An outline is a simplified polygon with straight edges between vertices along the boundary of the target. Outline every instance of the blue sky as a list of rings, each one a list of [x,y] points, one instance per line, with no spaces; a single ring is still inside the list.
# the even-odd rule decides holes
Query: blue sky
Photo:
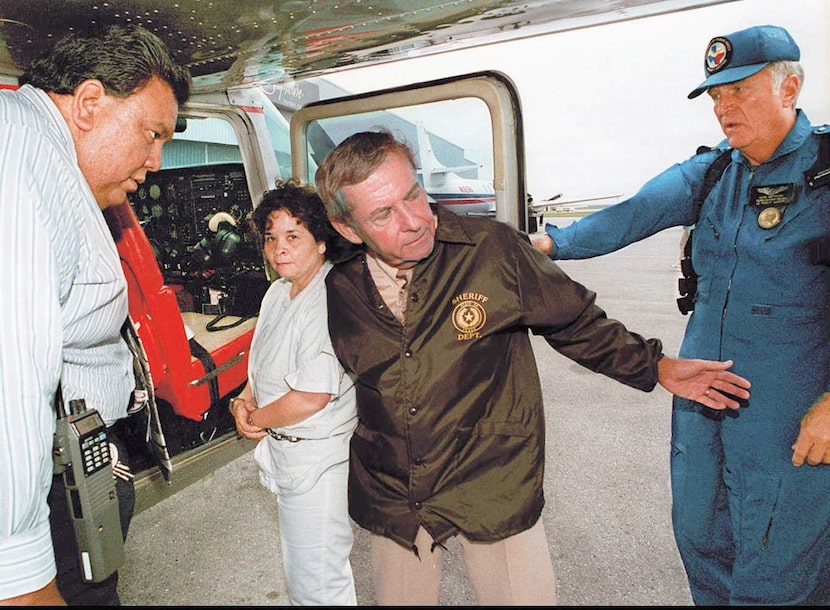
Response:
[[[686,96],[703,78],[703,52],[710,38],[754,25],[775,24],[787,28],[799,44],[807,78],[799,103],[814,123],[830,122],[830,8],[829,0],[742,0],[656,17],[635,20],[407,61],[405,70],[399,62],[341,73],[330,79],[356,92],[487,69],[499,70],[509,75],[520,89],[525,123],[528,190],[539,201],[562,191],[566,199],[620,193],[631,195],[648,179],[673,163],[690,156],[699,144],[716,144],[722,137],[706,95],[688,101]],[[458,143],[474,149],[476,143]]]

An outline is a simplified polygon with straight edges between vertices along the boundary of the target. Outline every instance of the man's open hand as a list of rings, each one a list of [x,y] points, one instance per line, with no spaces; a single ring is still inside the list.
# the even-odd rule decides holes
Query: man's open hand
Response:
[[[677,359],[663,356],[658,363],[658,381],[666,390],[675,395],[695,401],[710,408],[720,410],[727,408],[737,409],[741,406],[736,398],[747,399],[750,395],[748,390],[751,386],[749,381],[727,370],[734,364],[731,360],[723,362],[698,359]]]

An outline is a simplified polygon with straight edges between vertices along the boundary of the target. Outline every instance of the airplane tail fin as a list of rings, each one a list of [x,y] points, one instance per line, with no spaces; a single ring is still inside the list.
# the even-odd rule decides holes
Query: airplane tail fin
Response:
[[[480,168],[475,164],[471,164],[460,166],[448,167],[442,164],[436,157],[427,131],[422,121],[416,121],[417,136],[420,161],[421,167],[419,171],[423,177],[424,187],[427,191],[440,188],[445,184],[447,175]]]
[[[424,187],[427,191],[442,185],[444,174],[439,171],[442,166],[435,157],[429,137],[422,121],[417,121],[416,123],[419,154],[421,168],[420,170],[423,177]]]

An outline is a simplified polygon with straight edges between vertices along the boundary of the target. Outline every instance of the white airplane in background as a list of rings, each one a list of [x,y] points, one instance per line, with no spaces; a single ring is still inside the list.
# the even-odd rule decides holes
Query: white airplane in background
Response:
[[[456,172],[478,169],[479,165],[472,164],[452,167],[443,166],[435,157],[430,139],[422,121],[416,121],[419,156],[421,168],[417,171],[422,178],[423,186],[430,200],[445,206],[450,210],[460,215],[476,215],[495,216],[495,208],[496,204],[494,188],[491,181],[462,178]]]

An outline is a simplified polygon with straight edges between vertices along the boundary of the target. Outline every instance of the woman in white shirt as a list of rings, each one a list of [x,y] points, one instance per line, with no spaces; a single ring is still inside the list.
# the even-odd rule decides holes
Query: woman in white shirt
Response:
[[[290,602],[295,605],[357,605],[349,557],[354,539],[347,501],[349,442],[357,421],[353,383],[343,370],[332,348],[328,332],[325,278],[332,265],[348,246],[330,225],[323,204],[313,190],[288,181],[265,193],[252,218],[263,239],[264,257],[278,275],[263,298],[250,352],[247,384],[230,406],[238,430],[243,437],[260,441],[254,452],[260,471],[260,482],[277,495],[282,556]]]

